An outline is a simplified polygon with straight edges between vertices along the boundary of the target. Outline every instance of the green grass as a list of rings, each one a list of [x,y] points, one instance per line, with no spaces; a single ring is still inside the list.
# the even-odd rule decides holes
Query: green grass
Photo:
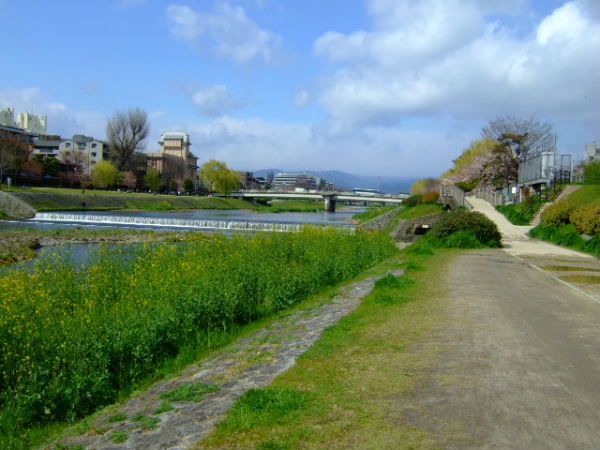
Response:
[[[590,204],[598,204],[600,201],[600,185],[584,185],[578,190],[571,194],[565,199],[571,203],[576,206],[584,206]]]
[[[600,284],[600,277],[592,275],[567,275],[559,277],[566,281],[583,284]]]
[[[79,266],[59,257],[41,260],[30,270],[11,269],[0,273],[0,387],[0,449],[29,448],[53,432],[54,423],[59,427],[129,394],[132,388],[193,360],[210,350],[231,341],[243,325],[282,311],[328,287],[354,276],[397,251],[390,239],[382,234],[362,232],[351,234],[335,230],[308,227],[298,234],[273,233],[231,237],[199,234],[193,242],[138,245],[133,251],[119,248],[102,251],[90,265]]]
[[[431,204],[423,204],[417,205],[413,207],[407,207],[398,213],[397,217],[400,219],[413,219],[421,217],[439,213],[444,211],[443,205],[435,203]]]
[[[600,272],[600,269],[574,266],[564,266],[557,265],[553,266],[540,266],[541,269],[551,271],[561,271],[563,272],[574,271],[599,272]]]
[[[127,420],[128,416],[122,413],[118,413],[108,417],[107,422],[110,423],[122,421]]]
[[[4,219],[10,217],[2,210],[0,210],[0,219]]]
[[[259,204],[253,204],[253,209],[258,212],[269,212],[273,213],[286,212],[320,212],[325,210],[324,203],[322,200],[292,200],[277,199],[269,201],[267,205]]]
[[[580,235],[572,224],[556,227],[540,225],[529,231],[529,236],[540,239],[562,246],[587,253],[600,258],[600,234],[594,235],[591,239],[587,240]]]
[[[162,402],[160,406],[154,411],[154,414],[159,414],[173,410],[174,410],[174,408],[172,404],[168,402]]]
[[[197,402],[201,401],[204,396],[209,393],[213,393],[219,390],[218,386],[215,385],[198,382],[180,386],[168,392],[161,394],[160,398],[172,401],[182,401]]]
[[[127,432],[120,430],[118,430],[111,433],[110,438],[113,443],[123,443],[127,441],[129,437]]]
[[[361,224],[369,221],[386,213],[398,208],[396,204],[395,206],[390,206],[370,207],[365,211],[357,213],[351,218]]]
[[[325,330],[315,345],[299,358],[296,365],[276,379],[264,395],[269,399],[276,392],[309,393],[289,414],[275,415],[260,412],[259,408],[249,406],[243,396],[229,413],[223,424],[198,445],[196,449],[287,449],[310,448],[344,449],[351,448],[396,449],[438,448],[436,436],[411,423],[411,400],[427,382],[427,370],[433,363],[440,349],[421,345],[444,320],[442,313],[445,303],[443,278],[454,251],[436,250],[435,257],[403,252],[400,257],[387,260],[377,268],[379,272],[400,266],[410,267],[402,277],[384,277],[358,308],[335,325]],[[387,299],[382,301],[383,293]]]

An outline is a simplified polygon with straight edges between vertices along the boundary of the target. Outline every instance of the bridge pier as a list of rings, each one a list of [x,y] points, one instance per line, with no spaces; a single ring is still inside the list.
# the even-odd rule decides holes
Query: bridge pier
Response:
[[[334,196],[324,196],[325,208],[326,212],[335,212],[336,206],[336,200],[332,197]]]

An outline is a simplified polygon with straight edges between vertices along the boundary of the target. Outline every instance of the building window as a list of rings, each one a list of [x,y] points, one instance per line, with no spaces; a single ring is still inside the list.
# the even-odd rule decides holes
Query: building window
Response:
[[[71,147],[71,143],[70,142],[66,142],[65,145],[68,149],[69,148]]]
[[[97,153],[96,155],[96,152],[92,152],[91,155],[92,157],[96,157]]]
[[[91,148],[96,148],[97,146],[97,142],[96,144],[95,142],[91,144]]]

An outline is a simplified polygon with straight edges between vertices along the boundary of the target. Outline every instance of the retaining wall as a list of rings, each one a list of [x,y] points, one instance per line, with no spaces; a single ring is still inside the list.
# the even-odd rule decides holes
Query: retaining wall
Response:
[[[16,197],[12,194],[4,191],[0,191],[0,210],[5,212],[9,217],[18,219],[29,218],[34,217],[37,211],[32,206]]]
[[[429,225],[429,229],[443,217],[447,213],[444,212],[408,220],[403,220],[395,231],[393,236],[395,240],[406,242],[412,242],[419,239],[420,235],[416,234],[417,229],[425,225]]]

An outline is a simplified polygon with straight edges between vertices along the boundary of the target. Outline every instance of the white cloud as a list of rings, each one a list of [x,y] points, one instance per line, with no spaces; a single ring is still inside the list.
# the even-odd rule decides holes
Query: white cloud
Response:
[[[186,42],[196,50],[200,50],[210,45],[214,50],[217,56],[241,64],[253,61],[261,61],[267,63],[275,63],[281,50],[282,40],[281,36],[261,28],[248,17],[243,7],[230,4],[226,1],[219,1],[212,12],[198,12],[187,6],[172,4],[167,7],[166,12],[171,32],[173,36]]]
[[[48,119],[47,134],[57,134],[68,138],[74,134],[87,134],[104,140],[105,133],[104,129],[106,121],[106,116],[101,113],[93,111],[70,111],[65,103],[48,100],[47,96],[37,87],[15,90],[0,90],[0,109],[10,106],[14,107],[15,111],[15,119],[19,112],[28,112],[38,114],[47,115]]]
[[[237,109],[241,106],[241,102],[236,99],[228,90],[226,86],[222,84],[211,86],[196,85],[189,94],[191,99],[203,116],[210,117],[215,117],[223,115]]]
[[[373,19],[373,30],[344,34],[330,31],[317,39],[314,48],[316,54],[340,67],[324,84],[320,100],[334,120],[354,126],[364,124],[392,124],[407,116],[415,115],[423,117],[450,115],[484,119],[506,114],[526,115],[538,113],[556,120],[566,119],[592,121],[598,118],[600,31],[597,17],[589,16],[579,2],[566,3],[540,22],[535,30],[524,37],[512,30],[507,20],[490,19],[489,13],[499,12],[489,2],[426,0],[372,0],[368,6]]]

